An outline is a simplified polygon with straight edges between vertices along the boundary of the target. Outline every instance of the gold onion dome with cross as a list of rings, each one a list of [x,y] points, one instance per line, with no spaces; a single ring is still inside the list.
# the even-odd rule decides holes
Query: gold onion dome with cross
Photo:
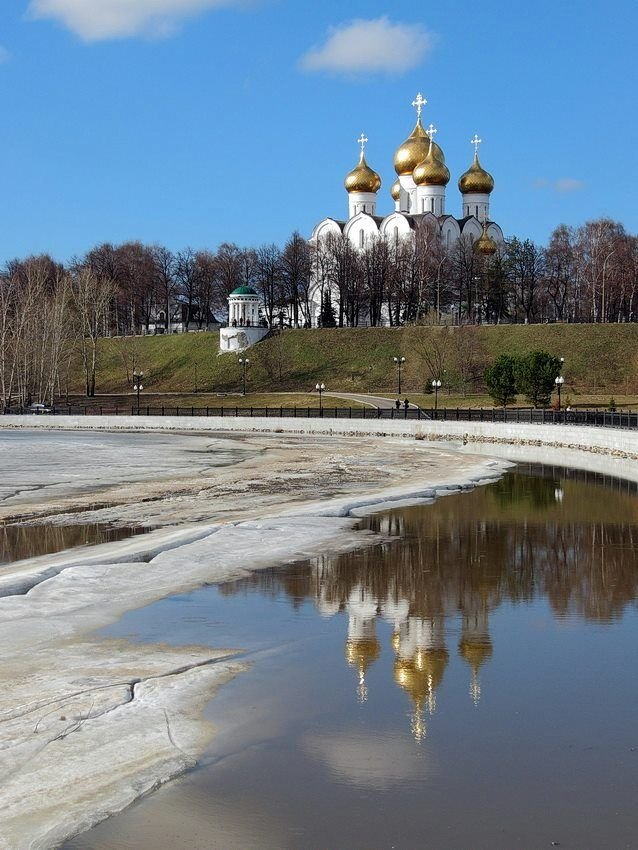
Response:
[[[460,177],[458,185],[462,194],[469,194],[473,193],[482,194],[490,194],[494,188],[494,178],[481,166],[478,155],[478,146],[482,143],[476,134],[474,138],[471,142],[475,148],[475,153],[473,162],[469,169]]]
[[[365,145],[368,139],[362,134],[358,141],[361,147],[360,159],[358,165],[345,177],[345,188],[348,193],[360,192],[371,193],[377,193],[381,187],[381,178],[374,170],[370,168],[365,159]]]
[[[398,176],[404,176],[411,175],[415,168],[427,157],[430,147],[430,139],[422,125],[421,114],[423,106],[427,104],[426,99],[419,93],[412,105],[417,109],[417,122],[413,131],[397,150],[394,157],[394,167]],[[432,148],[434,157],[445,164],[445,157],[441,148],[433,141]]]
[[[484,255],[494,255],[497,251],[497,246],[495,241],[488,235],[487,228],[487,221],[484,220],[482,233],[478,240],[474,244],[475,251]]]
[[[430,140],[428,152],[424,160],[417,165],[413,172],[413,178],[416,185],[445,186],[450,182],[450,173],[445,163],[434,154],[434,136],[437,131],[431,123],[427,132],[427,134]]]

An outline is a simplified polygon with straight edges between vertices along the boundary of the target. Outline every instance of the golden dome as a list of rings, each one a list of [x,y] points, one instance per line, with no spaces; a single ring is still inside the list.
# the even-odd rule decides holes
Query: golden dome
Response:
[[[374,193],[378,192],[381,186],[381,179],[379,175],[369,167],[362,151],[358,165],[347,175],[345,182],[345,188],[348,193],[359,192]]]
[[[413,172],[413,178],[416,185],[446,186],[449,182],[450,178],[450,172],[446,165],[434,154],[433,143],[429,147],[428,153],[422,162],[417,165]]]
[[[429,151],[430,140],[419,118],[415,127],[410,135],[396,151],[394,159],[395,172],[400,176],[411,175],[414,170],[426,157]],[[445,158],[442,150],[434,141],[432,144],[434,156],[445,164]]]
[[[346,658],[349,665],[356,667],[361,671],[366,671],[378,658],[380,654],[380,648],[378,640],[374,639],[354,640],[348,639],[346,643]]]
[[[459,645],[459,651],[461,655],[471,666],[475,671],[487,661],[492,655],[493,651],[491,643],[489,639],[481,641],[471,641],[463,638]]]
[[[394,668],[395,683],[408,693],[417,706],[422,705],[424,701],[432,696],[442,680],[448,661],[448,651],[443,648],[431,650],[418,650],[411,659],[396,658]]]
[[[475,153],[474,161],[470,167],[461,177],[458,184],[460,190],[462,194],[476,193],[483,194],[490,194],[494,188],[494,179],[488,172],[483,169],[479,162],[478,153]]]
[[[497,246],[495,241],[487,234],[487,222],[483,222],[483,230],[481,236],[474,244],[474,250],[485,255],[494,255],[497,251]]]
[[[392,198],[396,201],[400,201],[400,191],[401,187],[398,178],[392,186],[391,191]]]

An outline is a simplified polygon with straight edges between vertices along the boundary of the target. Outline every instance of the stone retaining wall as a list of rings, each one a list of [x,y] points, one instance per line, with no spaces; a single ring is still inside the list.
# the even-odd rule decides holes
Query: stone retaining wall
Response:
[[[249,433],[318,434],[352,436],[372,436],[405,437],[425,440],[462,442],[466,445],[475,444],[567,448],[619,457],[638,459],[638,431],[568,425],[511,423],[441,422],[405,420],[278,419],[255,417],[198,417],[54,416],[0,416],[0,428],[18,428],[64,430],[157,431]]]

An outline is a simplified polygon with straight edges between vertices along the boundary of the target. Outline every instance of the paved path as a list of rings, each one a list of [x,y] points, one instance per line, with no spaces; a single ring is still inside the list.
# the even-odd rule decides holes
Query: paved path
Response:
[[[375,408],[390,409],[395,407],[396,399],[376,396],[368,394],[361,394],[341,393],[328,391],[323,393],[324,397],[329,396],[360,403]],[[416,409],[417,405],[410,403],[410,408]]]

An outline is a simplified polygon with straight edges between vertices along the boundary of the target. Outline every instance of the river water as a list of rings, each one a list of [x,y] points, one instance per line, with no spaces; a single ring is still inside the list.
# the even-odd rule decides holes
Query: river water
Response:
[[[237,647],[253,667],[219,692],[206,711],[219,732],[197,769],[64,846],[69,850],[327,850],[385,850],[573,847],[584,849],[636,847],[638,771],[638,615],[638,498],[635,485],[555,468],[519,467],[495,484],[421,506],[372,516],[361,523],[379,532],[382,543],[366,550],[253,574],[249,579],[170,598],[128,615],[103,634],[141,642]]]

